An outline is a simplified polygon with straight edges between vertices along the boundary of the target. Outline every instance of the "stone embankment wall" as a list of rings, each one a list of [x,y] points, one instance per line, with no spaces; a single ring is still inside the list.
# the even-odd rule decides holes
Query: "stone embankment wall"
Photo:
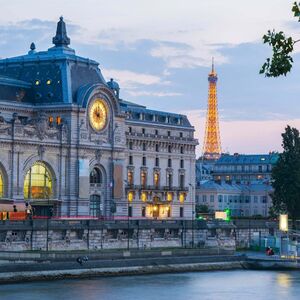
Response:
[[[187,248],[193,246],[197,248],[227,248],[231,249],[240,248],[248,248],[256,240],[261,242],[262,238],[273,236],[278,234],[278,227],[277,223],[264,220],[237,220],[230,223],[217,221],[194,221],[196,222],[178,220],[166,221],[133,220],[127,221],[79,220],[52,220],[4,221],[0,222],[0,251],[56,250],[86,250],[109,249],[142,249],[165,248],[176,248],[180,247]]]
[[[109,249],[141,249],[190,247],[207,248],[235,249],[235,229],[233,225],[225,222],[211,222],[195,221],[194,223],[187,221],[154,221],[140,220],[120,221],[82,220],[78,221],[54,220],[31,220],[26,221],[3,221],[0,225],[0,251],[56,250],[86,250]]]

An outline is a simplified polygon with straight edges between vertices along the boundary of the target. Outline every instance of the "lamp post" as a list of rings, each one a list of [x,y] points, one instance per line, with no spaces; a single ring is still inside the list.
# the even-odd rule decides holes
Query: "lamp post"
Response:
[[[112,131],[111,148],[111,199],[112,197],[111,202],[112,202],[115,204],[114,201],[114,150],[115,132],[118,127],[118,124],[115,124],[115,126],[112,126]],[[112,210],[112,203],[110,205],[110,213]]]
[[[194,248],[194,205],[193,190],[193,186],[190,182],[189,185],[191,188],[191,193],[192,209],[192,248]]]
[[[127,196],[125,192],[125,195],[127,203],[127,249],[128,251],[130,247],[128,246],[130,246],[129,235],[130,224],[129,217],[129,203],[128,194]],[[124,180],[124,182],[126,186],[128,185],[128,181],[126,180]]]

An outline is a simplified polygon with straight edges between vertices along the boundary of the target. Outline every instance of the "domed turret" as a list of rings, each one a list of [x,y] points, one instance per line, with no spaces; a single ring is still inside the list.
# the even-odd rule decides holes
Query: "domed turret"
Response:
[[[107,84],[109,87],[109,88],[113,90],[117,98],[119,99],[119,94],[120,88],[118,83],[111,78],[109,82],[107,82]]]

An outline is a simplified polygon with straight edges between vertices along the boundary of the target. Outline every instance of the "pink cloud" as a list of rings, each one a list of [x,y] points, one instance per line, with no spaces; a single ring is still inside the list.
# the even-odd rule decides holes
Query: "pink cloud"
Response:
[[[265,120],[251,121],[247,120],[235,121],[220,121],[220,131],[222,146],[222,151],[226,152],[235,153],[235,152],[247,154],[256,153],[267,153],[270,151],[282,151],[281,143],[282,139],[281,134],[289,123],[289,125],[300,129],[300,119],[288,119],[284,120]],[[197,148],[197,158],[202,152],[205,127],[205,119],[203,116],[203,112],[199,111],[190,111],[184,113],[188,115],[190,121],[195,128],[195,136],[199,141],[199,145]]]

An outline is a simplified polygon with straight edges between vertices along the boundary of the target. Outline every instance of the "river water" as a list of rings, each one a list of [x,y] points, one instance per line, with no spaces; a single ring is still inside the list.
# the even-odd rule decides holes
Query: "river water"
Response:
[[[270,300],[282,299],[285,300],[300,299],[300,272],[296,271],[292,272],[258,271],[217,271],[215,272],[207,272],[153,275],[133,276],[113,277],[73,280],[11,284],[0,285],[0,299],[3,300],[70,300],[118,300],[122,299],[127,300],[139,299],[144,300],[175,300],[179,299],[190,300],[198,299],[227,300],[231,299],[246,300],[255,300],[259,299]]]

